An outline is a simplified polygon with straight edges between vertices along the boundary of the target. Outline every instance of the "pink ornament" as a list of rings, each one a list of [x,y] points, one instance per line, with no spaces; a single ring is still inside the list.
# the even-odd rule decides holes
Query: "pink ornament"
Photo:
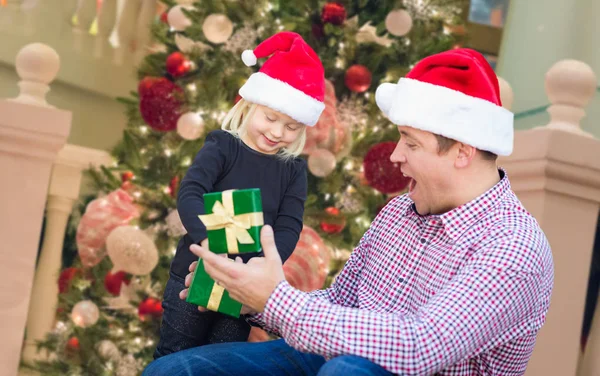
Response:
[[[307,128],[307,139],[302,154],[309,155],[314,151],[318,149],[326,149],[333,153],[338,160],[346,156],[350,150],[352,139],[349,126],[339,121],[337,115],[337,101],[333,84],[328,80],[326,80],[326,86],[324,104],[325,102],[325,109],[315,126]]]
[[[296,248],[289,259],[285,263],[283,267],[286,279],[292,286],[302,291],[313,291],[322,288],[329,271],[329,264],[331,256],[329,251],[321,238],[315,230],[305,225],[302,231]]]
[[[139,210],[133,203],[132,197],[125,191],[121,189],[117,189],[106,196],[97,198],[89,203],[77,229],[76,240],[79,256],[83,264],[87,267],[92,267],[96,265],[105,257],[106,253],[104,247],[106,239],[113,229],[129,223],[133,219],[139,217]]]
[[[310,154],[307,162],[309,171],[315,176],[320,177],[324,177],[330,174],[335,168],[337,162],[335,157],[329,150],[323,149],[317,149]]]

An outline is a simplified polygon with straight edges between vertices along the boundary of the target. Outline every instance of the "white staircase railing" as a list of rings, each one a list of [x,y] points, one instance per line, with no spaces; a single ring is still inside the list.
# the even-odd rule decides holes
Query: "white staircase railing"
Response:
[[[49,84],[55,77],[59,69],[59,57],[54,50],[43,44],[35,43],[21,49],[16,59],[17,71],[21,79],[19,84],[21,93],[16,99],[0,99],[0,179],[3,183],[0,198],[0,280],[0,301],[5,302],[0,308],[0,331],[2,338],[0,345],[0,363],[2,367],[1,375],[16,375],[19,362],[34,272],[42,221],[52,166],[60,150],[64,146],[70,131],[72,113],[54,108],[46,103],[45,96],[49,89]]]

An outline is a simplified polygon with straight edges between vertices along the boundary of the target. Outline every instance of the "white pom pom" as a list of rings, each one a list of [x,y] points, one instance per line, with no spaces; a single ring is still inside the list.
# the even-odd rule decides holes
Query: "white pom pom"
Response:
[[[382,83],[376,90],[376,102],[381,111],[385,114],[386,117],[389,116],[389,112],[391,109],[395,91],[397,84],[387,83]]]
[[[252,66],[256,65],[257,61],[257,59],[252,50],[245,50],[242,54],[241,56],[243,61],[246,66]]]

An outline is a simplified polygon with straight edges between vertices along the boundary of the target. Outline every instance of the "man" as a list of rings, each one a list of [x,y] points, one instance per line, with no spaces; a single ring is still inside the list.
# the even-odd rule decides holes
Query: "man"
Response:
[[[208,273],[253,313],[247,319],[282,337],[278,340],[261,343],[235,343],[195,348],[161,358],[147,368],[145,375],[432,375],[523,375],[532,352],[538,331],[545,321],[553,285],[553,259],[545,235],[511,190],[507,174],[496,166],[496,156],[512,153],[513,115],[501,106],[497,77],[485,59],[475,51],[460,48],[425,58],[396,84],[381,84],[376,93],[377,106],[398,127],[401,137],[390,160],[401,163],[404,174],[411,178],[408,194],[395,198],[382,210],[364,236],[333,285],[326,290],[305,293],[292,288],[285,280],[270,228],[265,225],[261,240],[266,257],[252,260],[248,264],[232,263],[197,246],[192,246],[192,251],[203,259]]]

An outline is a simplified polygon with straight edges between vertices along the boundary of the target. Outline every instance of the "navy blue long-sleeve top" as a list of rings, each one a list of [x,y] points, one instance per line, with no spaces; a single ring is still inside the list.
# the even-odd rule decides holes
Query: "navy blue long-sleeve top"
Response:
[[[231,189],[239,189],[260,188],[263,208],[264,223],[272,226],[274,230],[276,246],[284,262],[289,258],[297,244],[303,224],[304,205],[307,193],[306,161],[300,158],[285,161],[275,155],[264,154],[250,148],[238,138],[223,130],[216,130],[207,135],[204,145],[197,154],[181,183],[177,200],[177,209],[187,233],[180,239],[175,256],[171,264],[171,272],[183,278],[189,273],[188,269],[190,264],[198,259],[189,249],[191,244],[198,244],[207,237],[207,230],[197,215],[205,214],[203,193],[219,192]],[[238,255],[246,262],[251,258],[263,254],[259,252]]]

